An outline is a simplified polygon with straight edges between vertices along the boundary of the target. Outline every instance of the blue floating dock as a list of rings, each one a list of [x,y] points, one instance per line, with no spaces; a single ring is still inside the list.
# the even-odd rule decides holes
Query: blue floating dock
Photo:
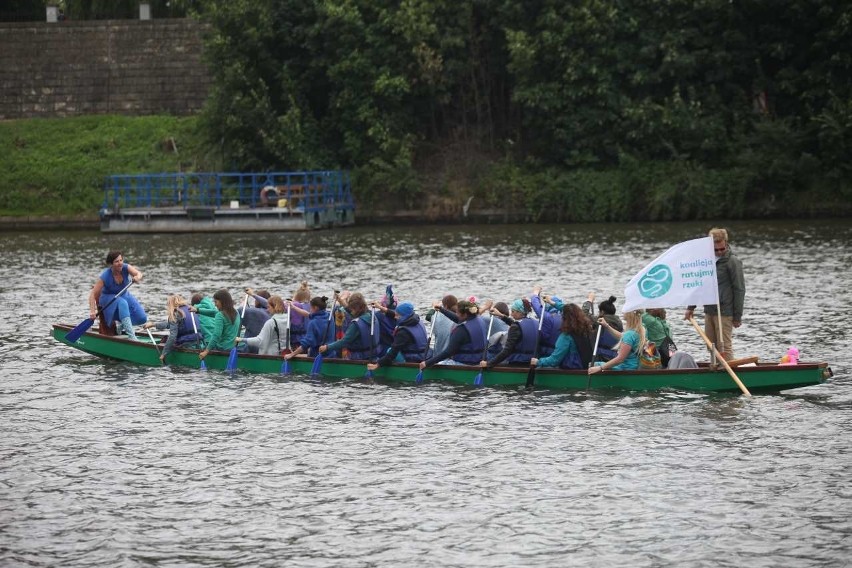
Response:
[[[302,231],[354,225],[355,209],[348,172],[338,171],[313,171],[309,172],[241,173],[197,173],[118,175],[109,176],[105,181],[104,200],[100,213],[100,228],[103,233],[150,233]]]

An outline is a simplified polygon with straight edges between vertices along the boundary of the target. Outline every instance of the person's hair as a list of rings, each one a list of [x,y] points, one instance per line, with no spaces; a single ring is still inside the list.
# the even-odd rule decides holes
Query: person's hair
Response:
[[[458,314],[466,319],[470,317],[475,316],[479,313],[479,307],[474,303],[467,300],[462,300],[457,303],[456,309]]]
[[[310,301],[311,297],[311,293],[307,281],[302,281],[299,287],[294,292],[293,297],[293,301],[304,302]]]
[[[357,317],[363,314],[367,311],[367,304],[363,295],[359,292],[351,294],[348,300],[347,306],[353,317]]]
[[[213,299],[219,301],[221,305],[220,311],[233,323],[237,315],[233,300],[229,292],[225,289],[221,289],[213,294]]]
[[[311,299],[310,305],[316,307],[318,311],[322,311],[327,309],[327,302],[328,298],[325,296],[318,296]]]
[[[666,312],[664,308],[649,308],[644,311],[650,315],[659,319],[664,320],[666,319]]]
[[[172,294],[168,296],[167,303],[167,317],[168,321],[173,322],[177,321],[176,313],[179,307],[187,305],[185,298],[179,294]]]
[[[616,315],[616,309],[614,304],[616,300],[616,296],[611,296],[606,300],[600,302],[598,306],[599,313],[611,315]]]
[[[625,331],[631,329],[637,332],[640,338],[639,345],[640,350],[644,344],[646,339],[644,326],[642,323],[642,310],[633,310],[626,313],[624,317],[626,325],[625,326]]]
[[[728,242],[728,233],[726,229],[722,228],[712,228],[707,234],[712,237],[715,242],[723,242],[721,241]]]
[[[191,299],[191,305],[195,305],[201,302],[205,296],[205,294],[198,292],[192,294]]]
[[[561,332],[566,334],[581,335],[590,333],[592,329],[592,322],[579,306],[573,303],[565,304],[562,310],[562,317]]]
[[[268,305],[272,307],[274,313],[284,313],[285,309],[285,304],[283,299],[280,296],[274,295],[268,298]]]
[[[264,289],[256,291],[255,295],[262,297],[268,300],[271,296],[270,292]]]
[[[502,302],[496,302],[493,307],[504,316],[509,316],[510,311],[508,305],[504,302],[500,301]]]
[[[458,303],[457,297],[451,294],[446,294],[442,299],[442,304],[446,310],[454,310]]]
[[[119,256],[123,256],[123,252],[116,250],[110,250],[107,255],[105,259],[106,265],[111,265]]]

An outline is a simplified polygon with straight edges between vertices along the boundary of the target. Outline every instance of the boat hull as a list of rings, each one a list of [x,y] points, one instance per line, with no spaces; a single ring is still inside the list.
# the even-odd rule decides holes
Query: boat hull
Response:
[[[620,390],[637,391],[667,389],[695,391],[739,391],[738,387],[724,370],[715,370],[705,366],[697,369],[645,370],[598,373],[590,376],[583,370],[539,369],[536,374],[535,387],[563,390]],[[132,341],[120,336],[106,336],[90,330],[74,343],[68,342],[64,337],[75,326],[55,323],[52,336],[58,341],[79,350],[99,357],[149,366],[161,366],[156,346],[149,341]],[[737,368],[737,375],[750,391],[776,391],[820,384],[831,373],[826,363],[800,363],[793,366],[769,364]],[[472,386],[480,368],[470,366],[439,365],[423,370],[423,381],[441,381]],[[526,385],[528,367],[491,368],[483,373],[482,385],[514,387]],[[246,354],[240,353],[238,360],[238,370],[256,373],[280,374],[283,361],[281,357]],[[362,378],[367,370],[364,363],[340,359],[324,359],[320,373],[327,378]],[[419,369],[417,363],[404,363],[378,369],[372,374],[375,378],[398,382],[415,383]],[[167,364],[192,368],[200,368],[199,350],[178,348],[169,355]],[[293,375],[310,375],[314,359],[302,356],[291,359],[290,370]],[[229,353],[213,351],[204,359],[209,370],[225,370]]]

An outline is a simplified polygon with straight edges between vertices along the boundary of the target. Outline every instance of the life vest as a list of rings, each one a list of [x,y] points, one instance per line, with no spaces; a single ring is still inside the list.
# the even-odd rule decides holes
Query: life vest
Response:
[[[370,317],[368,313],[365,321],[364,315],[353,320],[351,325],[356,325],[359,331],[359,337],[355,344],[349,348],[348,360],[369,360],[380,355],[379,337],[380,333],[378,322],[374,322],[372,336],[370,333]]]
[[[544,357],[550,355],[554,351],[556,342],[561,332],[562,317],[560,313],[545,312],[542,317],[544,317],[541,328],[541,338],[538,351],[538,357]]]
[[[194,343],[202,340],[200,321],[195,313],[191,312],[187,306],[181,306],[178,308],[184,317],[180,321],[178,328],[178,333],[176,341],[176,345],[182,345],[188,343]],[[195,328],[193,326],[193,319],[195,322]],[[194,329],[199,329],[198,333]]]
[[[592,342],[592,338],[587,334],[582,335],[570,334],[575,346],[575,350],[567,354],[560,363],[559,366],[566,369],[587,369],[592,359],[592,353],[593,349]]]
[[[304,335],[305,341],[301,341],[300,343],[304,349],[309,341],[319,342],[317,345],[307,345],[306,353],[310,356],[317,356],[319,345],[331,343],[335,341],[335,334],[336,326],[334,321],[329,319],[329,315],[326,309],[309,314],[308,318],[307,331]],[[328,351],[323,356],[333,358],[340,356],[337,351]]]
[[[523,318],[516,322],[520,328],[521,334],[521,339],[515,346],[515,350],[505,361],[508,363],[529,363],[534,354],[536,341],[538,330],[537,322],[529,318]]]
[[[456,325],[453,331],[455,333],[461,325],[466,328],[470,337],[470,341],[464,344],[458,352],[452,356],[452,359],[462,364],[477,365],[482,360],[483,352],[487,344],[487,326],[484,320],[479,317],[472,317],[464,322]]]
[[[417,317],[412,316],[401,322],[397,326],[394,331],[394,335],[402,328],[406,329],[413,337],[414,343],[410,345],[401,351],[404,360],[408,362],[418,362],[423,360],[427,345],[428,339],[425,326],[421,320]]]

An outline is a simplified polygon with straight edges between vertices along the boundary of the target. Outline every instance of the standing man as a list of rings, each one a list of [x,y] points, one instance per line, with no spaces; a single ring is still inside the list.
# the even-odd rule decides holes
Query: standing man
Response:
[[[733,328],[741,327],[744,304],[745,287],[742,263],[733,253],[728,243],[728,235],[726,230],[721,228],[714,228],[709,231],[709,235],[713,238],[719,294],[719,306],[721,310],[721,329],[719,329],[719,321],[717,305],[704,305],[705,321],[705,332],[710,339],[715,342],[718,350],[726,360],[734,359],[734,353],[732,340]],[[693,317],[695,306],[688,306],[684,319],[689,319]]]

